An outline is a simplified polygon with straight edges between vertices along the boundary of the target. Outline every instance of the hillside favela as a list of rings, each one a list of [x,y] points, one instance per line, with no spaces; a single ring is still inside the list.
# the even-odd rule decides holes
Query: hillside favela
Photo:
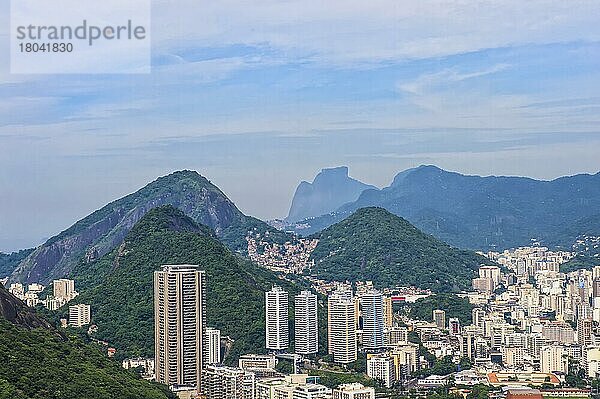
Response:
[[[92,2],[65,0],[8,0],[0,3],[0,399],[600,399],[600,2],[596,0],[287,0],[221,1],[107,0]]]

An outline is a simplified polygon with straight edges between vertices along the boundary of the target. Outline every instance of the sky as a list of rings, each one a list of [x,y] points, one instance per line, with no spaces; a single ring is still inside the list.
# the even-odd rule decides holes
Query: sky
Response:
[[[0,252],[35,246],[108,202],[140,188],[157,177],[181,169],[195,169],[222,189],[245,213],[265,219],[286,216],[296,185],[302,180],[310,181],[321,168],[347,164],[353,177],[381,187],[388,185],[398,171],[427,163],[468,174],[528,176],[543,179],[579,173],[597,173],[600,169],[600,5],[595,1],[431,0],[312,1],[302,0],[199,2],[195,0],[159,1],[152,1],[152,73],[133,75],[33,75],[9,74],[9,57],[0,56]],[[0,0],[0,54],[9,54],[9,0]]]

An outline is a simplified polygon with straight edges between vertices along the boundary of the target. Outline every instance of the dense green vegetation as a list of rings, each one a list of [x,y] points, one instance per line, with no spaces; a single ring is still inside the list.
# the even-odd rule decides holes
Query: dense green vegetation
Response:
[[[447,293],[440,293],[424,298],[420,298],[413,304],[408,305],[410,317],[414,319],[423,320],[432,320],[433,310],[440,309],[446,311],[446,322],[451,318],[458,318],[462,325],[469,325],[472,321],[472,311],[474,307],[466,298],[461,298],[456,295]]]
[[[0,277],[4,277],[11,274],[15,270],[19,263],[29,255],[35,249],[31,248],[32,249],[26,249],[15,252],[9,254],[0,252]]]
[[[136,373],[122,369],[120,363],[108,358],[97,345],[83,342],[77,335],[68,335],[57,330],[32,309],[26,306],[0,285],[0,399],[85,399],[89,398],[110,399],[164,399],[176,397],[164,386],[143,381]]]
[[[81,293],[74,301],[91,304],[93,321],[98,327],[96,338],[107,341],[118,350],[119,356],[153,356],[153,272],[163,264],[173,264],[182,263],[197,264],[207,273],[207,317],[209,326],[221,329],[222,336],[230,336],[235,342],[228,358],[230,363],[241,353],[264,352],[264,291],[277,284],[282,286],[292,295],[299,290],[295,285],[280,279],[271,272],[233,255],[228,248],[213,237],[207,227],[198,225],[179,210],[169,206],[161,206],[147,213],[132,229],[121,246],[97,261],[89,263],[81,262],[74,270],[72,274]]]
[[[469,287],[477,269],[486,259],[472,252],[455,249],[429,235],[423,233],[404,219],[396,216],[381,208],[362,208],[346,219],[326,229],[317,235],[320,241],[312,255],[316,263],[311,273],[328,280],[373,280],[377,286],[392,287],[399,285],[409,285],[441,291],[457,291]]]
[[[581,269],[585,269],[590,270],[595,266],[600,265],[600,258],[584,255],[578,255],[567,262],[560,265],[560,272],[567,273]]]
[[[0,316],[0,399],[57,399],[61,398],[78,399],[92,398],[103,399],[159,399],[174,398],[167,388],[143,380],[133,372],[124,370],[118,362],[108,358],[96,348],[77,339],[64,340],[51,332],[42,328],[31,330],[13,325]]]

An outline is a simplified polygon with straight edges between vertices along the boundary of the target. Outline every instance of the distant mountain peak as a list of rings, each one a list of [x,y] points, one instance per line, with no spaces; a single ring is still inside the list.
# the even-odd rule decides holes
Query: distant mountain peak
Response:
[[[286,219],[292,222],[329,213],[337,209],[344,204],[356,200],[362,192],[368,189],[377,189],[375,186],[369,185],[352,178],[349,175],[349,170],[347,166],[338,166],[340,167],[324,168],[314,178],[312,183],[302,181],[298,186],[294,195],[288,215]]]

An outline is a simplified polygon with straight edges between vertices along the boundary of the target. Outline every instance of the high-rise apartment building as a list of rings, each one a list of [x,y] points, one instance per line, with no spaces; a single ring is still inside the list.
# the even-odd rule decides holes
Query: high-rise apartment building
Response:
[[[383,299],[382,294],[376,291],[371,291],[362,295],[361,300],[363,323],[363,348],[367,350],[377,350],[384,347],[384,331],[383,308]]]
[[[317,296],[309,291],[303,291],[295,297],[295,352],[302,355],[314,354],[318,352],[318,327],[317,304]]]
[[[353,301],[353,295],[351,290],[337,290],[329,295],[328,300],[328,353],[333,355],[333,350],[332,339],[333,335],[331,330],[332,324],[332,313],[331,311],[333,302],[343,300],[349,301]],[[354,318],[355,322],[355,329],[360,313],[357,304],[359,302],[355,302]]]
[[[74,280],[66,279],[60,279],[56,280],[53,280],[53,296],[56,298],[61,298],[68,302],[74,298],[79,294],[75,291],[74,284]]]
[[[499,267],[497,266],[481,266],[479,269],[479,277],[482,278],[489,278],[493,280],[494,286],[497,286],[500,282],[501,275],[501,271]]]
[[[444,310],[436,309],[434,310],[433,311],[433,320],[437,327],[441,329],[445,329],[446,327],[446,314]]]
[[[328,297],[328,329],[329,351],[333,356],[335,362],[344,364],[354,362],[357,358],[357,344],[356,331],[355,308],[353,299],[345,292],[341,293],[334,293]]]
[[[388,328],[392,327],[394,323],[393,316],[393,301],[391,296],[384,296],[383,301],[384,326],[384,327]]]
[[[593,319],[578,319],[577,324],[577,343],[585,348],[593,343]]]
[[[406,327],[394,326],[396,327],[390,327],[385,330],[385,346],[393,347],[399,344],[406,344],[408,341],[408,328]]]
[[[171,386],[190,386],[201,390],[201,373],[208,360],[208,346],[206,340],[206,275],[204,271],[199,271],[197,265],[164,265],[161,271],[154,271],[155,348],[155,365],[156,381]]]
[[[221,362],[220,343],[220,330],[212,328],[206,328],[206,337],[208,350],[207,361],[208,364],[218,364]]]
[[[90,324],[91,318],[91,310],[90,305],[86,304],[79,304],[75,305],[69,306],[69,325],[75,327],[81,327]]]
[[[278,286],[274,286],[271,290],[265,293],[266,304],[265,308],[266,316],[266,348],[277,351],[281,351],[287,349],[289,345],[288,308],[288,293]]]

